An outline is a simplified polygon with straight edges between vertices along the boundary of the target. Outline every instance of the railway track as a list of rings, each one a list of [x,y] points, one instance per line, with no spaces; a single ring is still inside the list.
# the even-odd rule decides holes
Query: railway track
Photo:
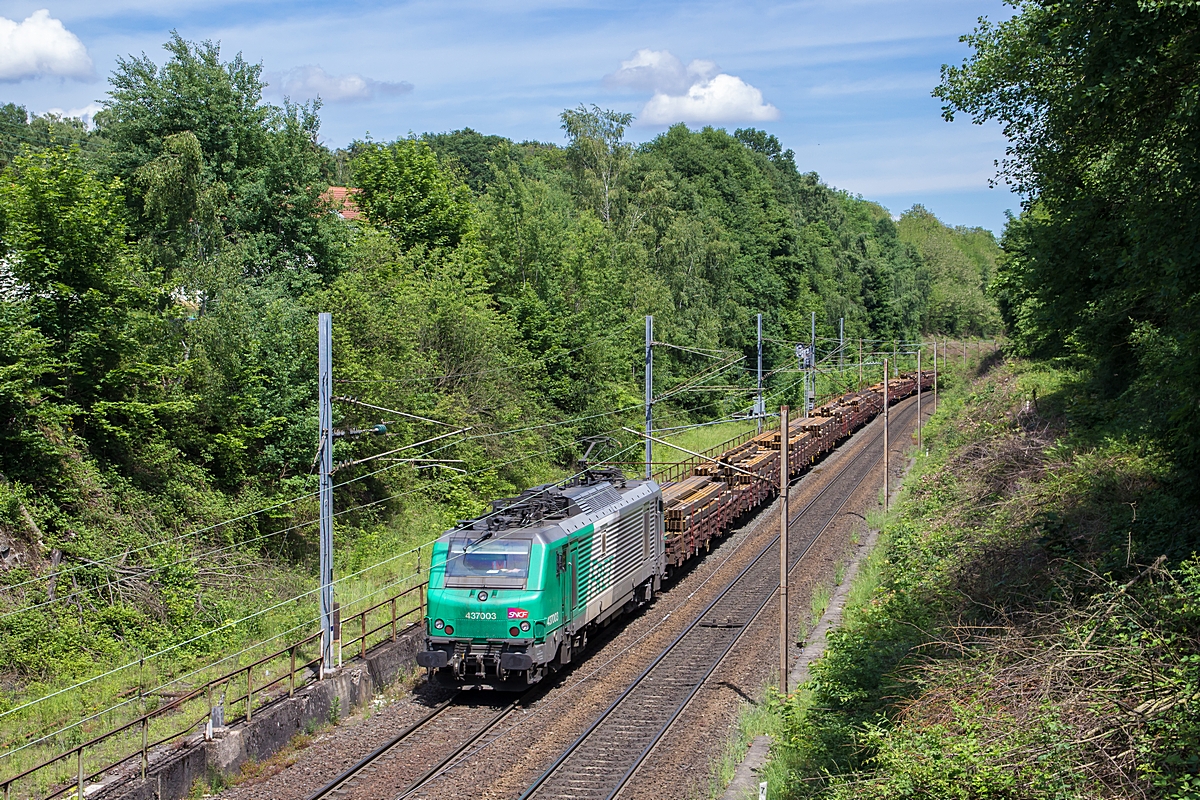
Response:
[[[611,800],[620,792],[690,701],[727,656],[746,629],[776,593],[779,565],[777,534],[668,647],[589,726],[526,790],[519,800],[547,800],[551,798]],[[809,535],[789,549],[789,571],[802,559],[883,457],[881,431],[830,479],[823,489],[788,521],[789,539],[795,526],[804,519],[812,522]],[[916,408],[911,404],[895,416],[902,429]]]
[[[615,798],[693,697],[739,640],[742,633],[775,594],[778,571],[778,538],[777,534],[692,622],[523,794],[521,798]],[[501,704],[495,694],[459,691],[314,792],[306,800],[404,799],[419,793],[501,733],[500,726],[539,686]],[[789,519],[789,530],[807,517],[817,522],[814,533],[790,549],[789,570],[796,565],[835,519],[852,494],[882,459],[882,454],[868,456],[883,439],[879,432],[825,484],[818,494]],[[896,415],[901,426],[912,412],[911,406]]]
[[[310,795],[306,800],[322,800],[329,798],[337,800],[395,798],[405,798],[419,790],[471,746],[485,739],[530,693],[526,692],[505,703],[486,703],[497,698],[493,693],[466,692],[460,691],[432,708],[429,712]],[[468,695],[478,696],[469,698],[482,702],[464,702]]]

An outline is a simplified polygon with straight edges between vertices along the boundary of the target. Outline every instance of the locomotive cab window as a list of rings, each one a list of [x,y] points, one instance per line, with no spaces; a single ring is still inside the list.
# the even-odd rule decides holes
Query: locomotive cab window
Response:
[[[532,541],[519,539],[489,539],[474,541],[467,537],[451,539],[446,566],[446,587],[482,587],[523,588],[528,577]]]

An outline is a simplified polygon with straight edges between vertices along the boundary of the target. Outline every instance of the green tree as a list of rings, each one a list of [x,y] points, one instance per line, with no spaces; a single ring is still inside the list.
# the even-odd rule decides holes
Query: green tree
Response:
[[[78,144],[90,156],[94,156],[95,160],[102,161],[108,156],[95,137],[91,135],[81,119],[64,117],[58,114],[30,115],[25,107],[10,103],[0,105],[0,169],[2,169],[18,155],[24,145],[36,150],[53,146],[66,147]]]
[[[105,183],[83,166],[78,148],[54,148],[18,156],[0,180],[0,248],[11,282],[10,294],[29,310],[29,321],[50,344],[51,352],[62,368],[55,382],[65,401],[90,403],[105,391],[104,377],[118,366],[124,345],[122,331],[128,311],[136,295],[126,242],[125,211],[119,179]]]
[[[219,44],[209,41],[192,44],[173,31],[164,48],[170,56],[161,68],[145,54],[118,58],[105,108],[95,116],[100,133],[115,144],[114,164],[119,174],[130,175],[163,152],[166,138],[189,130],[196,137],[214,179],[231,186],[238,184],[246,173],[256,171],[265,160],[271,108],[262,102],[261,66],[246,62],[240,53],[230,62],[222,63]]]
[[[592,197],[596,213],[606,225],[612,222],[613,207],[623,171],[627,167],[632,147],[623,141],[624,132],[634,119],[632,114],[600,109],[594,104],[590,109],[581,104],[578,108],[565,110],[559,115],[569,143],[567,150],[568,159],[584,192]]]
[[[915,248],[928,274],[929,291],[922,315],[922,330],[962,336],[991,336],[1000,329],[1001,323],[994,301],[985,294],[1000,252],[999,244],[991,232],[980,228],[948,228],[929,211],[919,204],[902,214],[898,224],[901,241]]]
[[[331,154],[317,143],[319,104],[273,106],[262,102],[261,65],[247,63],[240,54],[223,63],[218,43],[191,43],[174,33],[164,47],[170,57],[161,68],[147,56],[119,58],[104,109],[95,116],[99,134],[114,151],[108,165],[132,190],[128,200],[135,213],[134,229],[167,278],[193,284],[206,269],[173,276],[174,269],[211,256],[216,246],[236,243],[242,270],[259,276],[282,268],[312,270],[328,279],[339,269],[344,248],[344,227],[331,217],[321,196]]]
[[[999,120],[1010,142],[1000,175],[1029,197],[1020,222],[1010,226],[1003,243],[1008,256],[1000,267],[993,289],[1019,350],[1032,353],[1081,355],[1093,365],[1097,388],[1108,397],[1124,396],[1144,408],[1151,426],[1167,438],[1186,463],[1200,467],[1200,415],[1195,414],[1194,376],[1200,367],[1200,254],[1195,235],[1200,228],[1200,84],[1196,79],[1200,55],[1200,5],[1174,0],[1125,0],[1103,4],[1070,0],[1056,4],[1019,2],[1016,16],[997,25],[986,21],[964,39],[974,52],[960,67],[945,67],[936,95],[943,100],[946,119],[965,113],[978,123]]]
[[[425,141],[414,139],[401,139],[389,144],[357,143],[351,167],[355,183],[362,191],[357,200],[371,222],[387,229],[404,246],[455,247],[471,232],[471,193],[467,186],[440,166],[433,151]]]
[[[469,127],[452,132],[435,134],[427,133],[421,136],[445,163],[451,166],[474,192],[481,193],[485,190],[492,176],[491,153],[500,145],[506,141],[503,137],[492,135],[483,135]]]

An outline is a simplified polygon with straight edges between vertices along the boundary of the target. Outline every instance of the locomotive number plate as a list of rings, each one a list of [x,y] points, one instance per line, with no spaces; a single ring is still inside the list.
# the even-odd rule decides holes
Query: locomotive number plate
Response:
[[[497,619],[497,614],[494,612],[467,612],[465,618],[471,620],[493,620]]]

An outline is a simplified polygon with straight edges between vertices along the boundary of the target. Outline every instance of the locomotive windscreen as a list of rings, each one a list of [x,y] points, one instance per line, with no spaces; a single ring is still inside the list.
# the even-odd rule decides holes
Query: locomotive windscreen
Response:
[[[491,538],[475,541],[468,537],[456,537],[450,541],[445,575],[447,587],[485,587],[518,588],[523,587],[528,576],[532,541],[525,539]]]

